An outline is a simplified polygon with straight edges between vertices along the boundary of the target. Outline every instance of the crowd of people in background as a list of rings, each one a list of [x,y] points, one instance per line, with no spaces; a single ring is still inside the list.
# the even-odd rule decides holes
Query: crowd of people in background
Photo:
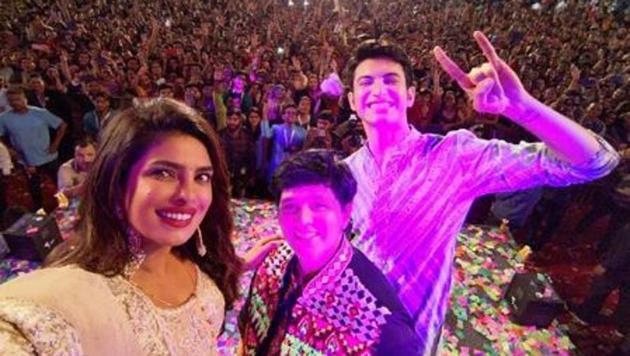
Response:
[[[361,125],[350,110],[340,78],[352,47],[368,38],[385,38],[403,46],[410,53],[415,69],[416,103],[408,111],[410,123],[423,132],[443,133],[465,127],[485,138],[498,138],[511,142],[535,140],[527,132],[500,117],[477,113],[461,89],[441,71],[429,52],[438,40],[463,68],[478,65],[483,59],[466,39],[475,28],[487,33],[511,66],[519,71],[527,91],[610,141],[620,151],[627,149],[630,141],[630,109],[628,75],[630,68],[628,4],[622,1],[545,1],[541,2],[451,1],[303,1],[188,1],[166,2],[98,1],[87,4],[64,0],[49,4],[38,1],[13,1],[2,3],[0,26],[3,45],[0,49],[0,112],[10,111],[14,105],[28,104],[29,115],[42,116],[41,107],[59,119],[35,130],[29,125],[21,125],[22,135],[12,134],[1,124],[0,131],[12,159],[3,158],[4,173],[25,168],[36,208],[42,206],[41,175],[55,178],[60,165],[73,158],[76,144],[88,135],[97,141],[100,130],[116,112],[128,106],[135,97],[173,97],[197,109],[220,133],[228,160],[233,197],[268,198],[271,175],[284,157],[299,150],[316,147],[337,149],[348,155],[361,146],[365,139]],[[571,190],[539,190],[498,198],[491,210],[497,218],[509,218],[516,229],[524,226],[529,214],[545,215],[542,236],[529,238],[535,247],[545,244],[561,217],[546,213],[551,210],[561,212],[572,201]],[[622,165],[614,175],[594,185],[597,198],[592,211],[579,226],[583,229],[598,216],[613,213],[610,236],[627,215],[627,196],[618,194],[627,184],[628,165]],[[0,209],[7,207],[6,199],[1,197]],[[529,226],[527,234],[541,230]]]
[[[422,132],[442,133],[465,127],[485,138],[498,138],[513,142],[534,139],[526,132],[499,117],[477,113],[456,83],[443,75],[429,53],[437,38],[462,67],[476,66],[483,60],[465,39],[476,28],[488,34],[510,66],[518,70],[528,91],[607,139],[621,152],[630,142],[630,108],[628,78],[630,63],[627,2],[621,1],[551,1],[535,2],[457,1],[299,1],[159,1],[142,3],[124,0],[83,3],[63,0],[48,4],[40,1],[13,1],[2,3],[0,26],[3,44],[0,50],[0,111],[5,112],[27,100],[29,115],[41,116],[40,107],[58,117],[37,130],[22,124],[23,134],[11,134],[6,124],[0,125],[0,131],[13,159],[12,167],[26,170],[36,207],[41,205],[40,175],[54,177],[59,166],[73,157],[76,144],[86,135],[98,141],[99,131],[117,111],[129,105],[135,97],[174,97],[197,109],[220,133],[228,158],[233,197],[268,197],[268,186],[273,172],[285,156],[308,147],[335,148],[349,155],[365,142],[362,127],[351,112],[340,80],[351,48],[368,38],[385,38],[401,45],[411,54],[415,70],[416,103],[409,110],[409,121]],[[618,184],[627,184],[627,167],[622,166],[614,176],[599,184],[601,196],[595,203],[592,216],[607,214]],[[554,192],[530,194],[529,206],[567,204],[566,194]],[[627,210],[613,209],[613,215],[622,217]]]
[[[621,150],[628,146],[630,127],[627,74],[630,67],[627,24],[628,12],[625,2],[546,1],[542,3],[479,1],[364,1],[243,1],[188,1],[166,2],[98,1],[87,4],[64,0],[48,4],[37,1],[14,1],[3,3],[1,27],[4,44],[0,50],[0,111],[11,110],[6,86],[22,85],[28,105],[47,109],[69,126],[59,144],[59,159],[23,162],[26,167],[40,167],[54,161],[53,168],[72,157],[76,141],[86,135],[95,137],[115,112],[128,105],[135,98],[164,96],[177,98],[200,111],[221,134],[228,153],[234,196],[264,197],[273,170],[287,154],[309,147],[335,148],[350,154],[363,142],[361,127],[354,119],[341,86],[328,78],[332,72],[341,76],[350,49],[367,38],[385,38],[404,46],[413,57],[418,95],[415,105],[409,110],[410,122],[422,131],[440,133],[459,128],[469,128],[486,138],[496,137],[513,142],[531,139],[526,133],[498,117],[476,114],[463,92],[449,78],[441,75],[429,52],[437,38],[463,67],[472,67],[482,60],[465,40],[474,29],[482,29],[502,51],[501,55],[521,74],[527,91],[610,140]]]

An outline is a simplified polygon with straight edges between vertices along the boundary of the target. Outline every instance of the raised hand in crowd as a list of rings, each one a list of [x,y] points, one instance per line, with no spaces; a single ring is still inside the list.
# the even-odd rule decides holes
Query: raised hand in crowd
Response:
[[[474,34],[475,39],[488,62],[474,68],[467,73],[462,70],[439,46],[434,49],[435,57],[442,67],[472,99],[475,109],[480,112],[495,114],[503,114],[507,111],[515,111],[525,101],[529,95],[517,75],[496,53],[494,48],[486,36],[477,30]]]

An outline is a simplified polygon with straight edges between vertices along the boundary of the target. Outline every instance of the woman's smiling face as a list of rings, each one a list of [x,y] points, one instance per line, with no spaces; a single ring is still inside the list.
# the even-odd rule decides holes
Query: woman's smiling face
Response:
[[[185,243],[194,233],[207,212],[212,202],[212,164],[205,146],[193,136],[177,133],[164,135],[148,148],[138,161],[132,165],[125,196],[125,206],[129,223],[143,238],[143,247],[146,249],[177,246]]]

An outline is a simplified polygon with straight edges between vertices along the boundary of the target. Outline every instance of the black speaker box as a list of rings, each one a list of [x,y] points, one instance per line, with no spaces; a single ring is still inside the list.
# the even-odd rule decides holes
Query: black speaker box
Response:
[[[550,281],[546,275],[539,273],[516,273],[506,291],[505,296],[510,308],[510,319],[517,324],[527,326],[533,326],[544,328],[548,326],[564,308],[564,304],[553,288]]]
[[[36,261],[42,261],[55,246],[62,241],[61,235],[55,220],[55,215],[51,214],[44,216],[27,213],[2,233],[10,251],[10,255],[16,258],[20,259]]]
[[[0,233],[0,258],[4,258],[9,252],[9,249],[5,239],[2,233]]]

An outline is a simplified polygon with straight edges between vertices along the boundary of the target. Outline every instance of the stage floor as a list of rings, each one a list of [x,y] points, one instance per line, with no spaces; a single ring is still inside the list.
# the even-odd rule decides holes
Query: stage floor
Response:
[[[574,347],[567,335],[565,327],[554,321],[548,328],[540,329],[516,325],[510,321],[508,305],[502,298],[504,292],[516,271],[523,269],[523,265],[516,256],[517,250],[512,240],[497,228],[470,225],[464,228],[458,237],[454,278],[449,311],[442,336],[441,355],[475,355],[479,354],[500,355],[570,355]],[[273,203],[256,201],[234,201],[233,207],[234,211],[236,231],[234,238],[236,248],[239,253],[247,250],[259,238],[272,235],[279,235],[279,228],[276,222],[276,210]],[[228,313],[224,333],[219,340],[219,348],[222,355],[234,355],[239,341],[238,331],[236,325],[236,315],[243,302],[242,297],[234,310]],[[18,274],[38,267],[37,263],[6,258],[0,262],[0,283]],[[247,293],[251,272],[241,278],[241,293]],[[62,218],[61,225],[67,230],[69,214],[59,214]]]
[[[450,306],[442,336],[442,355],[474,355],[478,354],[501,355],[569,355],[574,347],[562,326],[554,322],[548,328],[540,329],[516,325],[509,320],[508,304],[502,298],[504,292],[516,271],[523,269],[523,265],[516,256],[517,250],[512,240],[497,228],[470,225],[464,228],[458,237],[453,285]],[[280,233],[278,226],[275,222],[276,212],[274,204],[267,202],[235,201],[234,209],[237,232],[235,238],[237,249],[240,253],[247,250],[256,239]],[[226,331],[220,340],[220,345],[225,355],[232,355],[238,342],[238,335],[235,324],[235,313],[230,313]],[[242,282],[242,291],[247,291],[250,275],[245,275]]]

